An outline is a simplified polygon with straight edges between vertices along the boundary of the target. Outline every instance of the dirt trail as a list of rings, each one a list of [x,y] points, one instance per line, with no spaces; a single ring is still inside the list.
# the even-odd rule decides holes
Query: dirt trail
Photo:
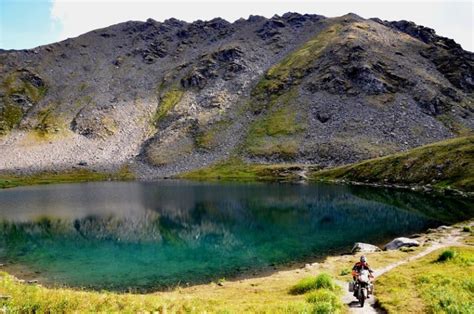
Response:
[[[388,265],[382,268],[375,270],[374,273],[375,279],[387,272],[399,266],[410,262],[425,256],[438,249],[455,245],[464,245],[459,241],[462,237],[459,232],[453,232],[448,235],[434,242],[427,248],[421,252],[408,258]],[[376,299],[374,295],[371,295],[362,309],[358,302],[351,292],[348,291],[347,283],[342,281],[338,281],[338,284],[343,288],[344,294],[342,298],[343,303],[348,305],[350,309],[350,313],[384,313],[383,311],[375,307]],[[375,291],[377,287],[375,282]]]

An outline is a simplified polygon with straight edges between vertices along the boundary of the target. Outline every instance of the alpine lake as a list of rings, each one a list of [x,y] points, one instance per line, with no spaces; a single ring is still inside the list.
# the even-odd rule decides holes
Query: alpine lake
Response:
[[[445,224],[450,224],[474,217],[474,205],[472,201],[454,197],[429,195],[403,190],[327,184],[209,183],[166,180],[156,182],[107,182],[34,186],[0,190],[0,263],[5,264],[4,269],[22,278],[37,279],[48,285],[119,291],[147,291],[257,274],[261,272],[317,260],[326,256],[349,252],[355,241],[382,245],[398,236],[406,236]]]

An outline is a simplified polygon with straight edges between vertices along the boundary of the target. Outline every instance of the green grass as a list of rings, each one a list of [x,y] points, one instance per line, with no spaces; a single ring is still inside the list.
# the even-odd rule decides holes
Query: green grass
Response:
[[[338,313],[343,309],[343,305],[340,299],[340,296],[332,291],[325,289],[320,289],[309,293],[306,298],[306,301],[314,305],[313,306],[312,313],[322,314],[333,313]]]
[[[43,184],[68,183],[113,180],[130,180],[134,178],[128,167],[123,167],[116,172],[98,172],[82,169],[60,172],[42,172],[30,175],[23,175],[25,176],[10,174],[0,174],[0,188],[8,188],[20,186]]]
[[[9,130],[16,126],[21,120],[23,116],[23,112],[21,108],[13,104],[11,104],[7,103],[0,112],[0,132]]]
[[[184,93],[184,91],[178,88],[172,88],[172,89],[168,91],[161,97],[159,106],[156,113],[155,114],[154,121],[157,122],[166,116],[169,111],[172,110],[181,99]]]
[[[458,254],[456,250],[452,249],[446,249],[448,250],[444,250],[438,257],[437,262],[443,262],[448,261],[454,259],[457,255]]]
[[[349,268],[345,268],[341,270],[339,274],[341,276],[345,276],[351,273],[351,270]]]
[[[467,191],[474,191],[474,136],[470,136],[443,141],[413,149],[409,151],[336,168],[321,170],[316,166],[304,166],[309,170],[308,175],[312,181],[341,180],[386,184],[391,183],[395,184],[418,185],[432,184],[434,188],[441,189],[452,188]],[[246,163],[235,157],[225,161],[219,162],[208,167],[183,174],[177,177],[189,179],[204,180],[251,181],[277,181],[283,179],[287,181],[297,180],[301,178],[294,173],[302,169],[302,165],[290,164],[254,164]],[[438,167],[442,167],[441,175],[438,175]],[[291,140],[286,144],[291,148]]]
[[[338,37],[338,35],[342,28],[340,24],[335,24],[320,32],[317,36],[305,43],[302,47],[291,53],[279,63],[269,69],[262,80],[261,79],[252,92],[252,95],[260,99],[273,95],[277,95],[283,91],[288,85],[296,85],[314,61],[318,58],[333,39]]]
[[[335,24],[322,31],[318,35],[290,54],[280,62],[269,69],[264,76],[257,84],[252,91],[252,100],[248,105],[249,109],[255,113],[264,113],[250,126],[243,150],[250,155],[261,157],[276,157],[285,160],[291,160],[298,154],[301,140],[300,134],[306,129],[305,121],[306,115],[302,106],[297,106],[292,102],[296,98],[297,86],[309,68],[338,34],[341,29],[341,25]]]
[[[51,103],[42,109],[37,113],[37,117],[38,123],[36,127],[36,131],[38,131],[38,135],[42,136],[46,136],[48,134],[53,133],[57,133],[57,130],[65,129],[69,128],[66,125],[65,119],[55,112],[55,109],[61,105],[58,103]]]
[[[274,165],[266,164],[248,164],[237,158],[230,158],[230,159],[214,164],[208,167],[196,170],[179,175],[178,178],[195,180],[212,181],[218,180],[225,181],[241,181],[245,182],[260,181],[295,181],[300,178],[294,173],[301,170],[303,166],[295,164],[278,164]]]
[[[214,123],[210,125],[198,130],[196,135],[195,140],[197,147],[204,149],[211,149],[219,144],[219,135],[227,130],[225,129],[230,126],[231,122],[228,120],[223,120]]]
[[[0,112],[0,134],[5,134],[19,124],[24,114],[23,109],[11,101],[9,97],[14,94],[18,94],[26,96],[32,103],[36,104],[44,97],[47,92],[47,86],[36,87],[29,82],[25,81],[20,78],[20,72],[12,72],[4,78],[0,85],[0,90],[4,95],[2,100],[5,104]]]
[[[339,286],[337,286],[332,277],[326,273],[321,273],[314,277],[309,277],[301,279],[301,280],[289,289],[289,294],[294,295],[300,295],[305,294],[305,300],[312,305],[311,313],[338,313],[343,309],[343,305],[340,299],[341,290]]]
[[[301,280],[296,284],[290,288],[289,293],[294,295],[303,294],[313,290],[320,289],[327,289],[333,291],[337,291],[338,287],[330,275],[326,273],[322,273],[315,277],[308,277]]]
[[[276,110],[268,112],[263,119],[258,120],[250,127],[245,145],[248,152],[253,155],[260,156],[276,156],[290,158],[298,153],[299,145],[299,139],[296,135],[305,129],[305,125],[297,120],[297,111],[294,107],[289,105],[285,101],[285,104]]]
[[[151,296],[143,297],[139,297],[129,294],[119,295],[107,292],[98,292],[75,291],[67,289],[58,289],[52,290],[44,289],[38,286],[18,284],[13,278],[4,273],[0,273],[0,294],[9,296],[10,298],[0,300],[0,306],[6,308],[8,313],[56,313],[79,312],[136,312],[140,310],[156,311],[160,312],[167,309],[161,300]]]
[[[470,226],[464,226],[462,230],[464,232],[471,232],[472,230]]]
[[[365,161],[358,163],[312,173],[310,176],[312,180],[345,180],[357,182],[377,183],[382,184],[393,183],[407,185],[424,185],[431,184],[434,188],[442,190],[447,189],[454,189],[470,192],[474,191],[474,135],[442,141],[427,145],[404,152]]]
[[[302,296],[293,296],[286,293],[286,282],[271,283],[269,288],[264,287],[256,289],[248,285],[243,285],[233,282],[225,282],[223,286],[211,284],[187,288],[179,288],[169,291],[145,294],[117,293],[102,291],[75,290],[61,287],[49,288],[21,283],[6,273],[0,271],[0,295],[8,297],[0,299],[0,307],[8,313],[148,313],[278,313],[310,313],[314,305],[305,301]],[[323,302],[331,300],[326,297]]]
[[[375,287],[375,292],[381,307],[391,313],[474,313],[474,247],[452,247],[451,248],[434,252],[429,255],[407,265],[401,266],[378,278]]]

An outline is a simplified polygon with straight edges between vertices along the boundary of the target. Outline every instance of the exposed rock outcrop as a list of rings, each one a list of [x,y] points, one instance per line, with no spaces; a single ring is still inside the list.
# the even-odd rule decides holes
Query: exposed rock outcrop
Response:
[[[386,244],[384,248],[386,250],[396,250],[402,247],[416,247],[420,245],[420,243],[416,240],[408,238],[403,237],[399,237]]]
[[[336,18],[289,13],[270,18],[253,16],[230,23],[220,18],[190,23],[173,19],[164,21],[128,22],[93,31],[75,38],[29,50],[0,51],[0,171],[24,169],[31,171],[67,168],[84,161],[90,169],[127,164],[140,176],[149,178],[167,176],[209,165],[233,156],[251,163],[274,163],[317,164],[323,167],[344,164],[389,154],[474,131],[473,69],[474,56],[453,41],[436,35],[433,30],[404,21],[390,22],[373,19],[367,20],[352,14]]]
[[[359,242],[355,243],[351,251],[352,254],[360,252],[367,253],[382,251],[381,250],[378,246],[377,248],[377,246],[365,243],[364,243]]]

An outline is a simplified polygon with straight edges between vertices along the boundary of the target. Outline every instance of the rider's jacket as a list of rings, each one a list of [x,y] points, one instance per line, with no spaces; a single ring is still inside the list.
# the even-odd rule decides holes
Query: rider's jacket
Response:
[[[363,262],[357,262],[354,266],[352,270],[354,274],[354,272],[358,273],[362,270],[365,269],[372,273],[373,271],[368,264],[369,263]]]

